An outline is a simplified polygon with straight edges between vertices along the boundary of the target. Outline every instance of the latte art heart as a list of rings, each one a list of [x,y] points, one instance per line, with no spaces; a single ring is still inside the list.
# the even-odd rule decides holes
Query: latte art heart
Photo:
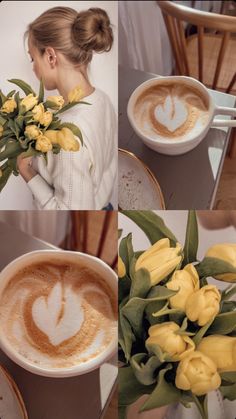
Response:
[[[184,81],[178,83],[163,80],[161,81],[158,80],[156,85],[149,87],[140,94],[134,106],[134,117],[137,125],[143,134],[153,139],[176,139],[183,140],[189,138],[198,134],[207,123],[208,110],[209,106],[209,99],[202,94],[196,88],[184,83]]]
[[[188,116],[188,112],[186,107],[183,102],[178,99],[178,97],[173,97],[167,96],[163,105],[158,105],[155,109],[154,113],[156,118],[158,122],[166,127],[169,131],[174,132],[178,128],[182,126],[186,121]]]
[[[77,334],[84,320],[84,316],[80,301],[80,297],[74,294],[72,290],[68,287],[65,291],[64,302],[62,298],[62,286],[58,281],[49,295],[48,300],[44,297],[39,297],[34,303],[32,307],[32,316],[36,325],[41,331],[47,335],[49,340],[53,345],[57,345]]]
[[[73,366],[89,360],[104,351],[116,334],[116,299],[111,289],[99,274],[81,263],[77,265],[76,263],[65,264],[62,260],[43,264],[34,264],[20,271],[10,280],[1,297],[0,306],[0,319],[2,330],[9,341],[16,351],[31,362],[45,367],[56,368]]]

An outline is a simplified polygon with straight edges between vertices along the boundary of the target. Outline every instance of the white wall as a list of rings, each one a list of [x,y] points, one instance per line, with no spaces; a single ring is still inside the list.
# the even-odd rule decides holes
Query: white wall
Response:
[[[29,83],[37,91],[39,83],[34,74],[32,68],[27,51],[27,44],[25,48],[23,41],[23,36],[28,24],[41,14],[44,10],[60,5],[74,8],[78,11],[92,7],[99,7],[104,9],[108,12],[113,28],[115,41],[112,50],[108,53],[94,55],[90,70],[90,76],[92,84],[104,90],[110,97],[117,112],[118,106],[118,71],[117,67],[118,57],[118,30],[117,26],[118,16],[118,6],[116,1],[11,1],[4,1],[0,3],[0,89],[6,94],[15,87],[6,80],[13,78],[17,78],[22,79]],[[33,209],[32,197],[24,181],[19,177],[12,176],[8,184],[0,194],[0,209]]]

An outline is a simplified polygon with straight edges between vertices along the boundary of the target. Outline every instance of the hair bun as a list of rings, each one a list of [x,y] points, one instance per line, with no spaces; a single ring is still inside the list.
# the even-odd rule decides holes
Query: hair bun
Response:
[[[113,34],[109,18],[105,10],[98,8],[91,8],[86,11],[79,12],[72,26],[72,39],[75,44],[82,49],[86,51],[104,52],[110,50],[112,46],[113,42]]]

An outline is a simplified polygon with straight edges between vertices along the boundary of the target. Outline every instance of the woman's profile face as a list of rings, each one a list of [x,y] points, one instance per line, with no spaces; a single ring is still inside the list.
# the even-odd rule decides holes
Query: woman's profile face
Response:
[[[33,70],[38,80],[42,79],[44,83],[45,88],[48,90],[53,90],[56,88],[55,75],[55,69],[52,69],[50,65],[48,54],[46,51],[42,54],[40,52],[32,43],[30,38],[29,37],[28,44],[28,52],[31,58],[31,60],[33,64]]]

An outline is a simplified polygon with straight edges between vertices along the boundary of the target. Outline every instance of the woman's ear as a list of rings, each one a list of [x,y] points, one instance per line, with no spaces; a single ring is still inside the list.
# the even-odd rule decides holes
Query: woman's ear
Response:
[[[51,68],[54,68],[56,64],[57,60],[57,57],[55,51],[52,47],[46,47],[45,51],[46,57],[47,60]]]

